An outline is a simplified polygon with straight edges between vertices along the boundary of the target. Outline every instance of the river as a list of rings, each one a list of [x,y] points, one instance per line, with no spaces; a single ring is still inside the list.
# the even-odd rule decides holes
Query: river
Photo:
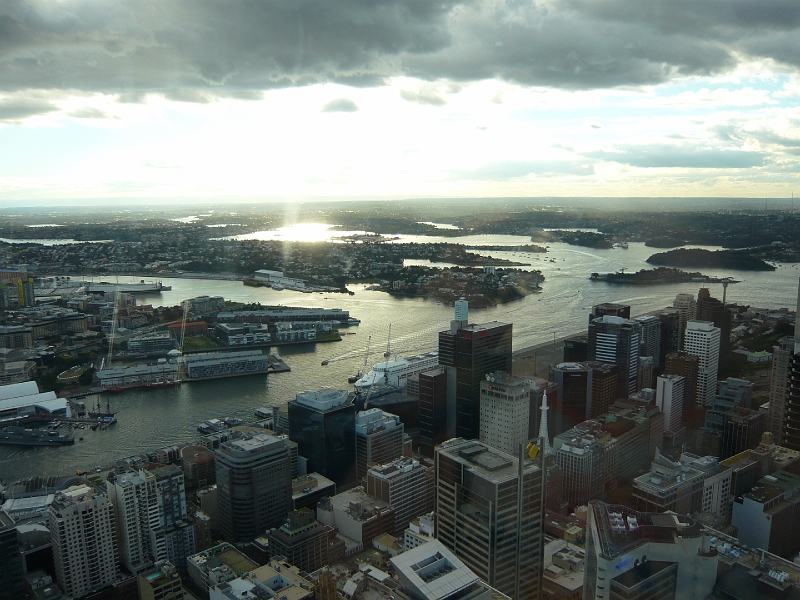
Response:
[[[305,294],[297,292],[247,287],[236,281],[167,278],[162,283],[173,286],[171,291],[138,297],[139,304],[178,305],[183,299],[201,295],[219,295],[234,301],[346,309],[363,323],[345,330],[342,341],[279,348],[280,354],[292,369],[290,373],[262,375],[186,384],[177,389],[133,390],[111,396],[112,409],[118,412],[119,423],[104,431],[78,430],[76,434],[85,438],[72,446],[32,448],[0,447],[0,478],[10,481],[33,475],[66,474],[152,449],[197,439],[197,423],[219,416],[252,417],[254,409],[288,401],[299,391],[327,387],[347,388],[347,377],[356,373],[364,362],[368,340],[371,336],[369,366],[379,361],[386,350],[388,326],[392,325],[391,350],[399,354],[413,354],[436,348],[437,332],[448,327],[453,308],[422,299],[393,297],[381,292],[365,290],[363,285],[350,286],[355,296],[330,293]],[[508,251],[490,251],[491,256],[529,263],[545,275],[542,292],[505,305],[470,312],[471,322],[502,321],[514,323],[513,349],[517,350],[585,329],[589,307],[600,302],[617,302],[630,304],[635,315],[670,305],[677,292],[697,293],[699,283],[652,286],[615,285],[588,280],[592,272],[634,271],[650,267],[643,261],[655,251],[639,243],[630,243],[629,249],[592,250],[559,243],[550,244],[548,254],[532,254],[513,250],[530,242],[525,236],[471,236],[467,238],[428,238],[413,235],[413,241],[443,241],[473,245],[509,245]],[[727,301],[773,308],[795,306],[800,270],[796,264],[780,265],[775,272],[747,272],[731,270],[702,270],[705,274],[742,280],[728,287]],[[721,298],[722,285],[710,284],[712,295]]]

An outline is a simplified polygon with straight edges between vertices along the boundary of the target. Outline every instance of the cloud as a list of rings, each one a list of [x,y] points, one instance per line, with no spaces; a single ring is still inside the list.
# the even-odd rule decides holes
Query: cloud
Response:
[[[42,99],[13,97],[9,98],[0,99],[0,121],[17,121],[32,116],[40,114],[45,114],[57,110],[57,108],[52,102]]]
[[[422,104],[436,106],[442,106],[447,103],[445,99],[435,92],[430,90],[423,90],[415,91],[402,89],[399,93],[402,98],[407,101]]]
[[[357,112],[359,109],[358,105],[352,100],[348,98],[336,98],[326,103],[322,108],[322,112]]]
[[[747,151],[703,148],[697,149],[665,144],[654,144],[638,146],[625,146],[617,148],[613,151],[605,150],[583,153],[587,157],[644,168],[727,169],[745,169],[764,165],[764,154],[757,152]]]
[[[106,118],[109,116],[102,111],[96,108],[90,107],[84,107],[68,113],[70,117],[76,118],[97,119],[102,118]]]
[[[793,69],[800,68],[800,3],[794,0],[674,0],[670,3],[629,0],[408,0],[315,2],[311,0],[247,2],[220,2],[212,0],[175,0],[171,2],[84,0],[66,3],[7,0],[0,5],[0,91],[67,90],[118,94],[122,101],[141,101],[150,93],[188,102],[209,102],[218,97],[260,98],[263,90],[330,82],[360,87],[382,85],[397,76],[454,83],[494,79],[525,85],[585,89],[658,84],[678,77],[724,73],[749,60],[774,60]],[[444,101],[437,94],[405,92],[406,99],[437,105]]]
[[[551,161],[523,161],[506,160],[486,163],[471,169],[461,169],[450,172],[454,180],[499,181],[522,178],[530,176],[570,175],[584,176],[594,174],[594,166],[587,161],[566,160],[562,161],[555,160]]]

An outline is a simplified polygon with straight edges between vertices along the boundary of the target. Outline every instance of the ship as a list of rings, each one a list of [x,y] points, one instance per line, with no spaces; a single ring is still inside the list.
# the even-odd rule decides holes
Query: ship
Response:
[[[118,292],[125,293],[158,293],[171,290],[171,286],[164,286],[161,281],[147,282],[141,279],[139,283],[120,283],[102,282],[94,283],[84,282],[88,293],[92,293],[113,294]]]
[[[428,353],[407,357],[397,357],[390,361],[388,357],[386,361],[374,365],[368,373],[359,379],[354,384],[357,390],[363,390],[375,385],[382,385],[402,388],[406,386],[409,377],[438,366],[439,362],[438,351],[433,351]]]
[[[59,435],[57,431],[39,430],[13,426],[9,426],[0,429],[0,444],[7,445],[40,446],[54,446],[74,444],[74,437]]]

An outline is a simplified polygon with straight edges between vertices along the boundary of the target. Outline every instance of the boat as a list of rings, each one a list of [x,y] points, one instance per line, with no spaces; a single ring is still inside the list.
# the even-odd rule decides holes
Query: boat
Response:
[[[38,446],[54,446],[74,444],[74,437],[60,435],[55,431],[28,429],[21,427],[11,426],[0,429],[0,444],[9,445]]]
[[[161,281],[149,282],[141,279],[139,283],[119,283],[105,282],[91,283],[85,282],[87,293],[93,293],[112,294],[117,292],[134,294],[139,293],[158,293],[171,290],[171,286],[164,286]]]
[[[355,387],[362,390],[375,385],[387,385],[401,388],[406,386],[408,378],[421,372],[432,369],[439,365],[438,350],[423,354],[406,357],[397,357],[393,360],[388,360],[374,365],[368,373],[355,382]]]
[[[97,404],[90,409],[87,413],[89,418],[96,419],[98,424],[103,428],[107,426],[115,424],[117,420],[115,416],[116,413],[110,410],[110,403],[107,399],[105,412],[101,409],[100,398],[98,395]]]
[[[621,241],[615,244],[614,243],[614,247],[624,249],[628,249],[629,247],[628,243],[625,241]]]

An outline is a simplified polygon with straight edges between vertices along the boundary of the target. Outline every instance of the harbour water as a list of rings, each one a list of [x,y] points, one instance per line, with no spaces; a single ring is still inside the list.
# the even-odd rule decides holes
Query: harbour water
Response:
[[[186,384],[174,389],[132,390],[110,396],[112,409],[118,412],[119,423],[103,431],[77,430],[74,446],[30,448],[0,447],[0,478],[10,481],[33,475],[67,474],[170,444],[188,442],[200,436],[195,427],[204,420],[222,416],[252,417],[254,409],[291,400],[298,391],[328,387],[347,388],[347,379],[363,366],[369,336],[372,340],[368,366],[380,361],[386,349],[388,324],[392,324],[391,350],[399,354],[416,354],[436,348],[437,332],[448,327],[453,307],[422,299],[397,297],[351,285],[355,295],[324,293],[307,294],[248,287],[237,281],[178,278],[160,278],[173,289],[154,296],[137,296],[139,303],[172,306],[187,298],[202,295],[220,295],[235,301],[345,309],[362,321],[361,326],[348,328],[341,342],[281,347],[279,352],[293,370],[289,373],[251,376]],[[643,261],[656,251],[634,242],[626,249],[595,250],[555,243],[545,255],[515,251],[513,247],[530,243],[525,236],[478,236],[465,240],[416,237],[414,241],[447,241],[482,245],[509,244],[508,250],[485,252],[493,256],[531,264],[530,269],[540,269],[546,277],[541,292],[512,303],[470,312],[472,322],[503,321],[514,324],[514,349],[517,350],[585,329],[588,309],[598,302],[620,302],[630,304],[635,315],[670,305],[677,292],[696,293],[701,284],[692,283],[657,286],[618,285],[589,281],[591,272],[612,272],[624,267],[629,272],[650,267]],[[781,265],[773,272],[696,269],[709,276],[731,276],[742,282],[728,286],[727,301],[762,307],[778,308],[795,306],[799,272],[797,264]],[[710,284],[712,295],[721,298],[722,285]]]

